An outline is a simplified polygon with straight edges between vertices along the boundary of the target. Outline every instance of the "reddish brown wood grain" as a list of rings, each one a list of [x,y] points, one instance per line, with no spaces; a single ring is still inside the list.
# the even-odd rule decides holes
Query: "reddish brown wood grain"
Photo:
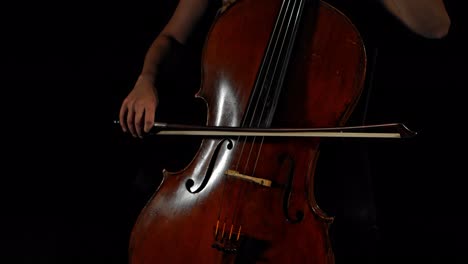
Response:
[[[223,141],[216,139],[207,139],[203,141],[197,154],[186,168],[178,172],[166,172],[162,184],[141,213],[133,229],[130,246],[130,263],[334,263],[334,258],[328,234],[329,226],[334,219],[320,209],[314,198],[314,173],[319,151],[319,138],[300,139],[250,138],[246,140],[242,138]],[[353,25],[342,13],[321,1],[315,26],[314,9],[306,9],[303,15],[305,25],[300,29],[276,115],[272,127],[330,127],[344,124],[359,99],[362,89],[366,66],[365,50],[359,34]],[[216,19],[207,38],[202,59],[202,84],[197,97],[205,100],[208,109],[207,126],[239,126],[244,115],[281,2],[280,0],[239,0]],[[224,253],[212,247],[215,242],[215,231],[219,219],[219,231],[226,222],[227,233],[232,226],[234,231],[241,229],[243,243],[236,253]],[[272,187],[267,187],[247,181],[229,177],[223,173],[229,169],[236,170],[247,175],[270,180],[274,183]],[[283,207],[289,176],[293,178],[287,209]],[[296,223],[287,222],[287,216],[294,220],[298,211],[303,212],[304,218]],[[193,193],[188,190],[186,184],[189,180],[193,180],[194,185],[189,188]],[[228,248],[236,245],[222,244]]]

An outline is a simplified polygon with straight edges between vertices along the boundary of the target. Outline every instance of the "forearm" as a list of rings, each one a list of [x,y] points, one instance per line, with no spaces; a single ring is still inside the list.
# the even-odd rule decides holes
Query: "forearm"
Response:
[[[147,52],[144,61],[142,70],[140,75],[149,78],[155,78],[161,68],[171,56],[172,53],[176,50],[176,46],[181,45],[176,40],[167,34],[161,33],[153,42]]]
[[[388,11],[399,19],[404,25],[417,34],[427,38],[442,38],[448,33],[451,21],[444,4],[443,0],[380,0],[383,5]]]
[[[173,58],[173,56],[186,41],[193,31],[200,18],[203,16],[209,5],[210,0],[181,0],[178,5],[174,13],[168,23],[152,44],[146,54],[141,75],[154,78],[159,71],[161,66]]]

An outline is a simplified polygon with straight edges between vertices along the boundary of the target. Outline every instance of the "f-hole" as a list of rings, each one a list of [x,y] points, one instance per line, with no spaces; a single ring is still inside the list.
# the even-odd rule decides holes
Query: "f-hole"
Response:
[[[287,180],[286,184],[284,188],[283,201],[283,211],[287,221],[293,224],[298,223],[302,220],[304,216],[304,212],[300,210],[296,211],[296,215],[294,219],[290,216],[289,212],[290,210],[289,205],[290,197],[292,192],[292,188],[294,179],[295,163],[293,159],[288,155],[284,154],[283,154],[279,157],[279,161],[284,167],[286,163],[288,169],[287,174]]]
[[[217,146],[212,157],[206,173],[201,184],[199,186],[194,192],[191,188],[195,185],[195,181],[192,179],[188,179],[186,182],[186,188],[189,192],[193,194],[201,192],[206,186],[208,183],[210,179],[216,163],[220,151],[225,141],[229,141],[226,147],[230,151],[233,147],[233,143],[231,139],[226,138],[221,141]]]

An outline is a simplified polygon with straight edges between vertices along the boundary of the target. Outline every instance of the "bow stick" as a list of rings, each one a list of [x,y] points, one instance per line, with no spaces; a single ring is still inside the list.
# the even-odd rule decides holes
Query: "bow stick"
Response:
[[[394,123],[377,125],[355,126],[324,128],[248,128],[220,126],[201,126],[161,123],[156,122],[149,134],[156,135],[174,135],[197,136],[248,136],[271,137],[322,137],[353,138],[409,138],[415,136],[417,133],[407,128],[404,124],[398,123]],[[115,124],[119,124],[119,121],[114,121]],[[384,130],[384,132],[379,132],[379,130]]]

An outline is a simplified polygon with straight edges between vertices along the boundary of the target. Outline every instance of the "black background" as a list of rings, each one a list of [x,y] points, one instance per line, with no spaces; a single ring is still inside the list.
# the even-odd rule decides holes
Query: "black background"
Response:
[[[177,1],[160,1],[156,3],[138,2],[101,6],[85,3],[65,5],[19,5],[6,8],[2,17],[2,130],[3,134],[2,211],[2,257],[8,259],[7,263],[76,263],[126,263],[128,236],[136,217],[155,186],[162,168],[177,169],[186,164],[196,151],[198,140],[174,138],[136,140],[124,134],[111,122],[117,118],[120,103],[130,90],[140,71],[144,55],[151,42],[170,17]],[[319,204],[327,211],[348,220],[337,220],[337,251],[345,253],[366,251],[359,245],[369,243],[382,255],[436,260],[457,256],[461,259],[466,249],[464,238],[467,234],[464,187],[466,142],[463,131],[465,117],[466,59],[463,43],[463,28],[466,24],[459,1],[446,1],[452,24],[449,35],[441,40],[427,40],[412,34],[374,3],[343,1],[331,1],[354,21],[366,41],[373,81],[368,74],[367,90],[371,87],[366,123],[402,122],[419,133],[417,138],[404,142],[383,141],[324,143],[323,157],[327,159],[319,169],[317,192]],[[157,116],[162,121],[203,123],[204,106],[192,99],[199,87],[199,57],[205,35],[215,11],[214,6],[184,51],[187,58],[168,74]],[[367,146],[371,164],[371,181],[354,168],[354,149]],[[370,183],[374,195],[375,211],[369,209],[359,197],[367,195],[366,187]],[[358,227],[363,215],[366,220],[364,231]],[[362,115],[362,104],[356,114],[357,121]],[[368,229],[369,222],[373,230],[370,236]],[[362,215],[357,222],[353,215]],[[376,65],[371,64],[376,54]]]

